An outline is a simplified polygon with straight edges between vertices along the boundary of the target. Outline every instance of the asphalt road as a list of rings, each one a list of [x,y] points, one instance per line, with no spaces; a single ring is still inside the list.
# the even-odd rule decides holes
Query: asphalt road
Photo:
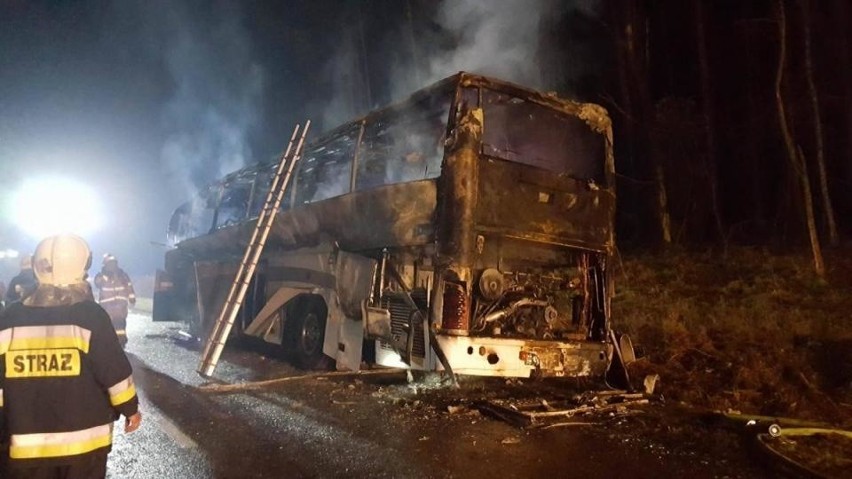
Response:
[[[435,376],[417,376],[410,383],[403,371],[323,378],[295,369],[272,350],[251,345],[229,345],[216,371],[215,383],[232,384],[286,377],[299,377],[258,388],[225,392],[208,390],[209,383],[195,373],[199,358],[198,345],[176,340],[179,324],[152,323],[147,315],[133,313],[129,319],[129,352],[144,414],[142,429],[128,436],[118,430],[109,464],[109,478],[293,478],[310,477],[405,478],[630,477],[773,477],[756,462],[742,436],[663,405],[647,405],[631,415],[604,413],[564,421],[554,427],[522,429],[481,413],[477,406],[481,400],[538,401],[571,396],[578,385],[574,382],[509,381],[490,379],[464,379],[460,388],[448,388]]]

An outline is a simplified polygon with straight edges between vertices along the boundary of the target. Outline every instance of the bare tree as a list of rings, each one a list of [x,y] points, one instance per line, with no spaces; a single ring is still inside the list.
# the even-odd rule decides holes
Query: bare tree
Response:
[[[717,234],[723,246],[723,250],[727,253],[727,236],[724,231],[722,215],[718,195],[718,185],[715,123],[715,112],[713,106],[711,75],[707,47],[707,38],[705,30],[705,16],[703,6],[703,0],[693,0],[693,6],[696,28],[696,36],[700,75],[702,106],[704,121],[704,132],[706,144],[706,153],[704,157],[704,167],[710,192],[711,207]]]
[[[821,277],[825,277],[825,268],[816,227],[812,196],[807,166],[804,155],[796,146],[788,124],[782,92],[782,83],[786,62],[787,51],[786,47],[787,33],[786,15],[784,5],[784,0],[776,0],[778,20],[779,48],[779,57],[775,80],[775,95],[780,127],[787,151],[788,159],[801,187],[807,224],[816,273]]]
[[[852,165],[852,34],[849,30],[850,6],[849,0],[834,0],[831,11],[835,21],[834,46],[839,50],[834,67],[838,69],[840,83],[843,87],[842,109],[845,119],[844,128],[840,130],[845,139],[844,146],[840,151],[836,159],[839,165]]]
[[[642,148],[639,150],[646,155],[653,169],[656,191],[656,212],[659,223],[660,238],[666,246],[672,243],[671,222],[666,186],[665,170],[658,157],[654,153],[649,131],[653,111],[650,91],[648,83],[648,45],[647,41],[649,26],[647,16],[639,11],[639,3],[635,0],[628,0],[623,27],[623,58],[626,74],[622,74],[622,89],[630,97],[631,85],[636,99],[635,106],[638,111],[637,119],[641,122],[640,131]]]
[[[799,0],[802,15],[805,64],[805,72],[810,100],[813,113],[813,123],[815,142],[816,161],[818,169],[820,185],[820,191],[823,204],[823,211],[827,228],[829,233],[829,241],[832,246],[838,246],[840,241],[835,219],[832,201],[830,197],[824,155],[824,140],[818,91],[814,79],[814,71],[812,55],[810,0]]]

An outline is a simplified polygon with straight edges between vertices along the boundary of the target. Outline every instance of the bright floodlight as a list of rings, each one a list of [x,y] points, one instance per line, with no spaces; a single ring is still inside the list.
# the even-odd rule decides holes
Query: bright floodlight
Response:
[[[85,185],[69,179],[59,178],[43,178],[25,181],[14,196],[10,213],[13,220],[22,230],[38,239],[55,234],[64,233],[74,233],[85,237],[96,231],[101,225],[101,208],[93,191]]]

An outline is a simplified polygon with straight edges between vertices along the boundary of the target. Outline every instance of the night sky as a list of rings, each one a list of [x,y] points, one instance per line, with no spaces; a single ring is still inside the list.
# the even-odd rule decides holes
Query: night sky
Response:
[[[132,274],[151,275],[162,263],[166,226],[172,211],[202,185],[244,165],[275,159],[296,123],[310,118],[315,124],[311,137],[461,70],[486,74],[563,96],[603,104],[613,117],[618,178],[618,238],[621,246],[659,242],[657,203],[660,184],[667,190],[674,241],[686,244],[716,244],[722,241],[800,248],[807,239],[800,192],[780,129],[775,84],[779,61],[779,5],[786,7],[787,55],[781,87],[789,127],[809,166],[818,226],[825,236],[826,223],[815,160],[824,155],[827,185],[841,234],[852,232],[852,53],[852,8],[847,0],[806,1],[800,0],[653,0],[433,0],[149,1],[53,1],[0,0],[0,249],[32,250],[38,239],[24,233],[15,220],[16,192],[29,180],[50,175],[82,182],[95,192],[103,221],[99,229],[86,235],[97,259],[105,252],[115,253]],[[812,31],[812,69],[805,68],[806,26]],[[823,150],[820,154],[814,131],[817,116],[822,120]],[[1,276],[18,261],[0,260]],[[810,83],[818,90],[818,102],[811,101]],[[717,182],[715,205],[710,181]]]
[[[568,10],[588,11],[595,2],[511,1],[493,2],[499,9],[485,8],[479,2],[363,1],[298,0],[285,2],[185,1],[44,1],[0,0],[0,178],[4,208],[0,247],[31,251],[38,240],[20,231],[8,212],[16,207],[13,194],[25,180],[48,175],[72,179],[95,189],[104,220],[100,229],[87,236],[96,259],[106,252],[116,254],[124,267],[136,274],[151,274],[162,262],[166,226],[172,210],[191,195],[193,189],[245,164],[271,160],[285,144],[294,122],[312,119],[317,127],[313,135],[462,69],[484,72],[539,87],[554,78],[543,78],[537,62],[530,60],[539,52],[541,20]],[[515,29],[511,38],[500,34],[510,26]]]

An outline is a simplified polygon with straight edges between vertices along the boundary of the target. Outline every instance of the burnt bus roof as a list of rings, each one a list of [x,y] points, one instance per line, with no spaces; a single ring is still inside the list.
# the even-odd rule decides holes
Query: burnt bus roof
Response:
[[[444,88],[471,87],[481,87],[509,94],[525,100],[558,110],[569,115],[581,118],[595,131],[608,136],[611,125],[611,121],[606,110],[602,106],[591,103],[583,103],[558,97],[554,92],[544,93],[506,81],[466,72],[460,72],[414,92],[406,99],[372,111],[360,117],[329,130],[305,145],[305,149],[321,144],[352,125],[392,111],[402,109]],[[226,175],[222,179],[211,184],[207,188],[222,184],[226,184],[243,179],[248,179],[257,171],[277,163],[280,156],[266,161],[258,162]]]

